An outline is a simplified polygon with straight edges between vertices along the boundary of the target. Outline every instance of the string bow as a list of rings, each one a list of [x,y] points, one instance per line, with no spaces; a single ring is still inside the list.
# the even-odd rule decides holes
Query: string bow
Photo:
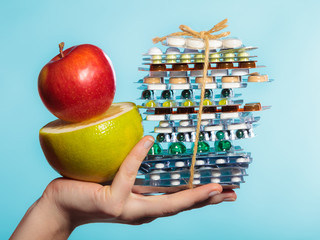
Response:
[[[159,42],[162,42],[168,38],[166,37],[177,36],[186,36],[203,39],[205,44],[205,55],[203,71],[203,81],[201,85],[201,93],[200,104],[198,114],[198,119],[196,131],[196,136],[193,153],[191,166],[190,169],[189,188],[193,188],[194,172],[195,164],[198,147],[200,129],[204,97],[205,89],[205,84],[207,80],[207,74],[209,63],[209,40],[222,38],[228,36],[231,32],[225,32],[218,34],[212,34],[218,32],[227,27],[228,25],[225,23],[229,20],[225,19],[220,22],[207,31],[203,31],[197,32],[185,25],[180,25],[179,28],[182,32],[173,33],[163,37],[159,37],[153,38],[153,43],[155,44]]]

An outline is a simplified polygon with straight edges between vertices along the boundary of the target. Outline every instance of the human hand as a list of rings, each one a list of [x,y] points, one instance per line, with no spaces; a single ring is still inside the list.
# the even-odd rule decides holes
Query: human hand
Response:
[[[223,201],[234,201],[237,195],[231,190],[224,192],[220,184],[209,184],[186,190],[170,194],[166,194],[153,196],[145,196],[135,191],[134,184],[137,173],[141,163],[148,152],[154,141],[152,137],[146,136],[136,145],[125,159],[111,185],[104,186],[100,184],[73,180],[64,178],[59,178],[54,180],[48,185],[41,198],[30,208],[12,236],[12,239],[19,239],[19,236],[23,236],[23,239],[29,239],[25,236],[30,236],[30,239],[36,239],[36,234],[42,234],[43,238],[48,239],[51,235],[56,239],[66,239],[76,227],[83,224],[94,222],[107,222],[131,224],[135,225],[150,222],[159,217],[171,216],[183,211],[219,203]],[[25,227],[32,223],[32,218],[37,218],[38,224],[50,225],[49,229],[38,227],[32,232],[32,227]],[[47,232],[43,233],[39,233],[39,229]],[[21,235],[24,231],[25,235]]]

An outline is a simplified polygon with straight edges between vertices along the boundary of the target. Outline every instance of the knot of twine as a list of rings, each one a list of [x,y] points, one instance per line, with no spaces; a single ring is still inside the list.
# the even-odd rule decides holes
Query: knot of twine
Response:
[[[220,31],[228,26],[226,24],[228,20],[224,18],[224,20],[220,22],[207,31],[203,31],[197,32],[185,25],[180,25],[179,28],[182,32],[178,32],[170,34],[161,38],[157,37],[153,39],[153,43],[155,44],[159,42],[162,42],[168,38],[166,37],[175,36],[188,36],[196,38],[204,39],[205,49],[205,58],[203,72],[203,81],[201,85],[201,94],[199,110],[197,119],[198,119],[196,131],[196,139],[195,139],[193,152],[192,161],[190,169],[190,176],[188,184],[189,188],[193,188],[194,173],[196,157],[198,149],[199,137],[201,122],[203,106],[205,87],[207,77],[207,73],[209,64],[209,40],[222,38],[228,36],[231,32],[224,32],[219,34],[213,35],[213,33]]]

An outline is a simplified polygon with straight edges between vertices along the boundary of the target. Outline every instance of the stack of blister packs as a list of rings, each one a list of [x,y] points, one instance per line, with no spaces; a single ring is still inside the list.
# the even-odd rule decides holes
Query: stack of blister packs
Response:
[[[210,40],[209,64],[208,77],[203,79],[204,57],[204,43],[201,39],[177,37],[168,37],[164,44],[165,52],[156,47],[151,48],[148,53],[143,55],[143,67],[138,70],[148,72],[147,76],[137,82],[142,93],[140,98],[145,121],[153,121],[156,125],[152,133],[156,140],[140,168],[139,174],[137,181],[138,185],[157,187],[154,189],[169,188],[181,189],[186,186],[189,180],[194,143],[196,137],[197,115],[200,103],[201,84],[205,81],[205,96],[199,138],[198,151],[195,164],[195,170],[193,184],[198,185],[210,183],[219,183],[225,188],[238,188],[247,174],[246,170],[252,161],[251,154],[242,150],[238,145],[240,140],[254,137],[254,128],[259,118],[255,113],[266,109],[269,107],[262,107],[260,103],[244,103],[240,98],[240,89],[259,82],[270,82],[267,75],[260,75],[257,71],[261,66],[256,65],[256,56],[252,53],[257,47],[245,47],[240,40],[235,38],[227,38],[223,40]]]

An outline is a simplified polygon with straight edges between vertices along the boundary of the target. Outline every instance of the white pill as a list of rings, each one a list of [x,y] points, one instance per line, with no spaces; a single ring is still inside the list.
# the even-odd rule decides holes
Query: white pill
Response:
[[[173,173],[172,175],[171,173],[171,178],[174,179],[180,179],[181,175],[178,173]]]
[[[241,182],[241,178],[239,177],[232,177],[231,180],[233,182]]]
[[[159,124],[159,126],[164,127],[168,127],[170,125],[168,121],[160,121]]]
[[[211,181],[211,183],[220,183],[220,179],[218,178],[212,178]]]
[[[223,48],[238,48],[242,46],[242,41],[240,39],[232,38],[227,38],[229,39],[224,39],[223,42]]]
[[[193,184],[200,184],[201,183],[199,179],[195,179],[194,181],[193,179]]]
[[[212,39],[210,40],[209,41],[209,47],[210,49],[214,49],[221,48],[222,46],[222,41],[220,40]]]
[[[238,163],[244,163],[248,162],[248,159],[246,158],[239,158],[235,161]]]
[[[175,167],[184,167],[185,165],[186,164],[182,161],[179,161],[175,163]]]
[[[191,125],[191,121],[189,120],[184,120],[180,121],[179,125],[180,123],[180,126],[187,126]]]
[[[213,170],[211,175],[214,177],[220,177],[221,176],[221,172],[219,171]]]
[[[222,164],[226,163],[226,160],[224,159],[217,159],[216,162],[216,164]]]
[[[160,169],[164,168],[166,166],[162,163],[157,163],[156,165],[155,163],[155,168]]]
[[[203,160],[196,160],[195,165],[204,165],[205,163],[205,161]]]
[[[200,178],[201,174],[200,176],[200,173],[194,173],[194,178]]]
[[[180,181],[178,180],[172,180],[171,183],[171,185],[175,186],[180,185]]]
[[[175,46],[180,47],[184,46],[185,42],[185,38],[176,36],[171,36],[173,37],[167,37],[167,44],[170,46]]]
[[[205,126],[209,124],[210,122],[210,120],[202,120],[201,123],[202,126]]]
[[[160,180],[160,175],[158,174],[154,174],[150,176],[152,180]]]
[[[148,50],[148,55],[161,55],[162,53],[162,52],[159,48],[155,47],[153,47]]]

